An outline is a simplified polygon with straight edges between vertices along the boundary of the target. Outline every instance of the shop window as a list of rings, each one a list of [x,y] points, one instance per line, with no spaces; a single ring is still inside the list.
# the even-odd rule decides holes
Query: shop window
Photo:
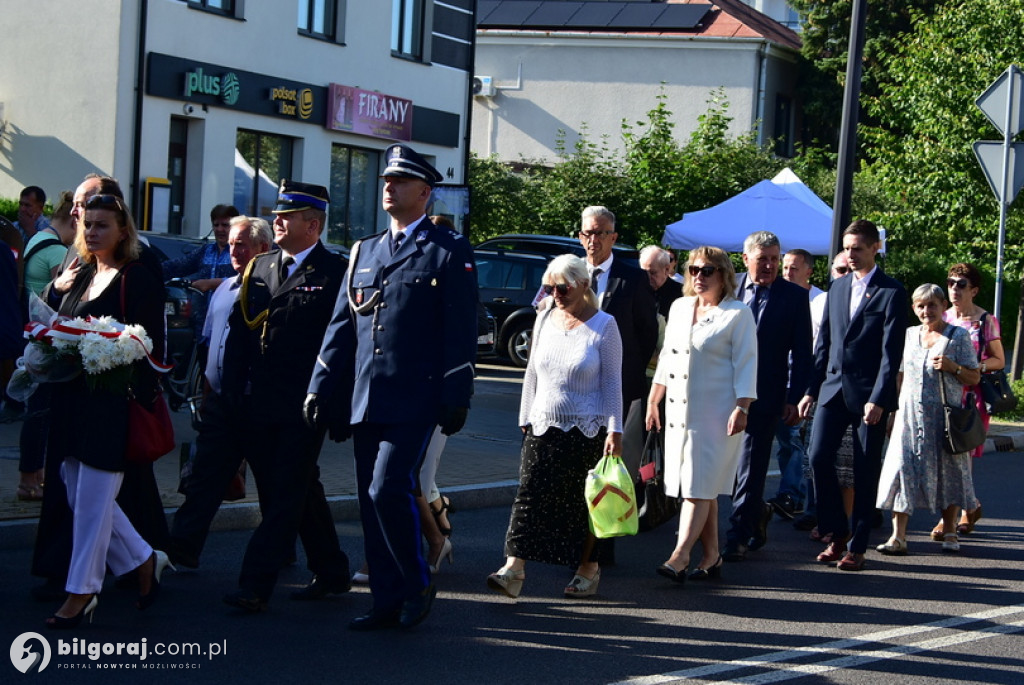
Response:
[[[329,191],[331,199],[329,210],[327,242],[346,245],[350,245],[355,241],[378,232],[384,228],[384,224],[378,221],[380,214],[378,198],[380,190],[379,175],[381,152],[333,144],[331,150],[331,177]]]
[[[391,39],[391,49],[393,55],[404,58],[419,61],[425,61],[424,46],[424,36],[430,34],[426,29],[426,20],[427,0],[393,0],[393,9]]]
[[[193,8],[236,18],[241,19],[243,15],[244,0],[186,0],[187,5]]]
[[[325,40],[341,43],[344,37],[343,25],[345,5],[345,0],[298,0],[298,29],[300,34]]]
[[[270,213],[276,202],[277,192],[281,179],[291,178],[292,170],[293,142],[291,138],[253,131],[239,129],[236,136],[234,196],[234,205],[245,214],[252,216],[260,216],[271,221],[275,217]]]

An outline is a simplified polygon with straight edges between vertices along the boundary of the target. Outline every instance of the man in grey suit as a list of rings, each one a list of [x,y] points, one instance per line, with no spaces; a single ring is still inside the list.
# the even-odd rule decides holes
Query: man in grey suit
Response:
[[[799,404],[801,417],[808,418],[816,400],[817,405],[809,453],[813,474],[820,532],[833,534],[832,543],[816,558],[821,563],[836,563],[839,570],[862,571],[876,496],[887,417],[897,406],[896,378],[901,364],[907,320],[907,295],[902,285],[882,272],[874,260],[881,244],[877,227],[868,220],[856,220],[843,231],[842,245],[853,274],[835,281],[828,293],[815,351],[815,362],[807,392]],[[853,426],[855,496],[851,523],[845,516],[835,467],[837,451],[845,431]]]

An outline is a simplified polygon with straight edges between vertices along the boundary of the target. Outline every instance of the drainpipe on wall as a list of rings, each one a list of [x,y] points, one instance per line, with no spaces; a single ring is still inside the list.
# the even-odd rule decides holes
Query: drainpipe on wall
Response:
[[[758,130],[757,141],[759,146],[764,144],[765,140],[764,121],[765,112],[766,86],[767,55],[769,45],[767,41],[763,41],[758,52],[759,66],[758,70],[756,118],[754,124],[758,125]]]
[[[138,43],[137,52],[137,66],[135,90],[132,160],[132,173],[130,181],[131,192],[128,198],[134,198],[134,205],[137,215],[142,205],[143,199],[140,179],[142,123],[143,119],[144,89],[146,57],[146,40],[148,17],[148,0],[141,0],[139,7]]]

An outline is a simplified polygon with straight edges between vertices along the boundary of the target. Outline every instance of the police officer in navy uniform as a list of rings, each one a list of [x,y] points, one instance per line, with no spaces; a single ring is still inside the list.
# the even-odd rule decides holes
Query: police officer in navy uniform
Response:
[[[327,423],[339,403],[350,409],[358,489],[373,605],[371,612],[350,622],[353,630],[414,626],[429,614],[435,591],[420,541],[419,513],[414,500],[422,457],[436,425],[448,436],[463,428],[472,393],[476,342],[477,281],[472,249],[465,237],[449,229],[436,226],[424,215],[433,187],[443,179],[436,169],[410,147],[398,143],[387,148],[382,205],[391,218],[390,229],[353,245],[349,269],[309,385],[304,414],[311,426]],[[355,357],[354,379],[345,363]]]
[[[275,585],[279,570],[293,556],[296,536],[300,536],[313,577],[310,584],[291,595],[293,599],[308,600],[349,591],[349,563],[340,546],[321,482],[317,462],[325,431],[310,429],[303,420],[302,406],[323,333],[329,322],[344,276],[344,264],[320,243],[329,197],[325,187],[283,180],[275,208],[274,241],[279,249],[253,258],[243,274],[240,294],[230,317],[222,377],[223,395],[233,403],[232,414],[243,428],[261,436],[247,458],[258,488],[262,518],[247,546],[239,579],[239,590],[224,597],[226,603],[249,612],[263,611]]]

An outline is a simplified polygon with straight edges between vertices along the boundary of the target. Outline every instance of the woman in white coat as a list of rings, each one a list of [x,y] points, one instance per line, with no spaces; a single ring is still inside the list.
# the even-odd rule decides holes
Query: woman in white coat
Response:
[[[677,544],[668,560],[657,569],[657,573],[679,583],[719,576],[722,560],[719,553],[717,495],[732,493],[749,407],[756,398],[757,355],[755,322],[750,308],[734,298],[737,277],[726,252],[714,247],[700,247],[690,252],[686,273],[685,296],[673,302],[664,343],[648,402],[646,421],[648,430],[662,428],[659,405],[666,397],[665,486],[667,495],[683,498]],[[690,554],[698,538],[702,542],[703,558],[693,570],[689,569]]]

